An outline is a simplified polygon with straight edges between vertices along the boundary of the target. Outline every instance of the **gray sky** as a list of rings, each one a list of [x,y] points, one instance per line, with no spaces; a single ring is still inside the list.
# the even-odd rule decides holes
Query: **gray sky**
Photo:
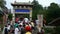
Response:
[[[58,4],[60,4],[60,1],[59,3],[60,0],[37,0],[39,3],[40,4],[44,7],[47,6],[51,5],[49,4],[53,2],[54,2]],[[8,9],[12,9],[11,2],[12,4],[15,0],[6,0],[7,4],[6,6]],[[16,0],[18,2],[27,2],[31,1],[32,2],[34,0]]]

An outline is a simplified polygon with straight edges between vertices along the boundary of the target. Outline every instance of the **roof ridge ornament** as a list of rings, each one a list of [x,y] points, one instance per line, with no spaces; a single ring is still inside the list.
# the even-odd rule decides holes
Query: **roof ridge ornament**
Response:
[[[16,3],[16,0],[13,2]]]

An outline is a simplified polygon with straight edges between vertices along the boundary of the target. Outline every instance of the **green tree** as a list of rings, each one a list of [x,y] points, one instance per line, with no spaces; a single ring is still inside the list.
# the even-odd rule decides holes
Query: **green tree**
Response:
[[[6,4],[5,0],[0,0],[0,7],[3,8],[4,8]]]
[[[33,8],[32,17],[33,19],[37,19],[37,14],[39,14],[39,11],[44,9],[43,8],[38,2],[39,1],[33,0],[32,5],[33,3]]]
[[[46,15],[47,20],[47,24],[48,23],[55,19],[56,18],[60,17],[60,9],[58,5],[59,4],[53,3],[51,3],[49,7],[48,5],[47,13],[47,17]]]
[[[8,14],[8,18],[11,22],[13,15],[12,14]]]
[[[2,10],[6,8],[5,7],[6,3],[5,0],[0,0],[0,7],[2,11],[0,11],[0,23],[1,21],[0,26],[1,29],[0,34],[2,34],[1,30],[2,32],[3,30],[4,25],[3,22],[3,14],[4,16],[3,11],[5,10]]]
[[[60,34],[60,26],[56,26],[55,30],[55,34]]]
[[[43,14],[43,16],[46,20],[47,13],[47,9],[46,8],[48,7],[44,7],[43,10],[41,10],[40,9],[39,14]]]

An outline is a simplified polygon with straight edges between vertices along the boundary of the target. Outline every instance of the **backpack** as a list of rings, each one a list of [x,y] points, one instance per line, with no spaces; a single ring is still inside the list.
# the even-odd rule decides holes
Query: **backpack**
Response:
[[[6,27],[4,31],[6,33],[4,34],[8,34],[8,29]]]

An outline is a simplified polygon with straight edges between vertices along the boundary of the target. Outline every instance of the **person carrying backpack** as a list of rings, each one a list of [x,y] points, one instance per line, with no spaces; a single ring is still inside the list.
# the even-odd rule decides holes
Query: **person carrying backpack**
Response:
[[[7,24],[6,26],[5,24],[4,34],[8,34]]]

